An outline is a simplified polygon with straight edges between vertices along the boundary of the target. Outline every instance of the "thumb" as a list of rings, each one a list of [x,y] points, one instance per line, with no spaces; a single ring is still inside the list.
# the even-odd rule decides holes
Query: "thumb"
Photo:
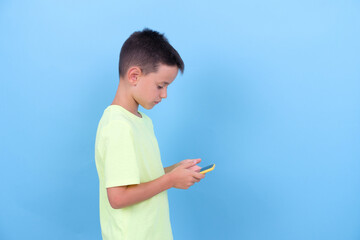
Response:
[[[192,160],[196,161],[197,164],[201,162],[201,158],[197,158],[199,159],[194,159]]]
[[[197,161],[195,160],[191,161],[189,161],[181,165],[181,167],[186,169],[191,167],[197,164]]]

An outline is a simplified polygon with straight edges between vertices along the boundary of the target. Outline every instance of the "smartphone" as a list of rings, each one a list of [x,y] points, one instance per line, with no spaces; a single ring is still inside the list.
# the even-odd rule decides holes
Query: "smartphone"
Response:
[[[215,168],[215,164],[211,164],[211,165],[204,167],[200,169],[200,173],[203,173],[204,174],[211,171]]]

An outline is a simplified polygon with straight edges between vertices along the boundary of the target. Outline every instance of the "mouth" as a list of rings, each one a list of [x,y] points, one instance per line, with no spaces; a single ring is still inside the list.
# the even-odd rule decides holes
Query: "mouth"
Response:
[[[155,104],[157,104],[161,102],[162,101],[155,101]]]

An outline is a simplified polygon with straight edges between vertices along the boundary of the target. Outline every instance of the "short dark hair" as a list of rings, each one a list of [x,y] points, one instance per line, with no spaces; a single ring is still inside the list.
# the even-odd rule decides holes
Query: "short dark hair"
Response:
[[[159,64],[164,64],[170,66],[174,66],[176,65],[182,74],[184,71],[184,64],[179,54],[170,44],[165,36],[156,31],[146,28],[145,27],[143,31],[137,31],[132,34],[125,42],[122,47],[120,52],[119,63],[119,76],[124,77],[126,73],[131,66],[139,66],[145,75],[152,72],[157,72]]]

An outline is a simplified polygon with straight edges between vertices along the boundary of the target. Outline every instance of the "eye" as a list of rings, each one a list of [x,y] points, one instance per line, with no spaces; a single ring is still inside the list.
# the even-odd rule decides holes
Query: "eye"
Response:
[[[157,86],[158,89],[162,89],[164,87],[160,86]]]

